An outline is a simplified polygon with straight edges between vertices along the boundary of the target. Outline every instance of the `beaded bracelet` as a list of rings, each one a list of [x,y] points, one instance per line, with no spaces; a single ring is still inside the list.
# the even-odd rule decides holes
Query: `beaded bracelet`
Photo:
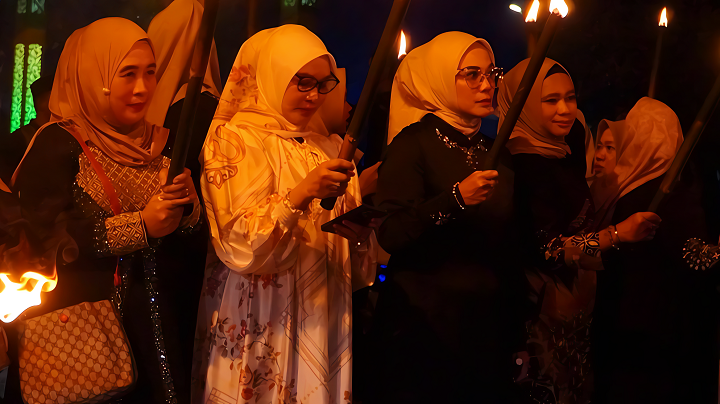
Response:
[[[619,250],[619,248],[616,244],[615,240],[613,236],[613,232],[617,237],[617,231],[615,227],[611,225],[606,229],[610,237],[611,243],[611,247],[617,250]],[[620,242],[619,235],[618,238],[618,243]]]
[[[460,182],[456,182],[458,183],[455,183],[452,189],[452,193],[456,201],[462,210],[466,209],[465,208],[465,205],[462,203],[461,202],[459,197],[458,196],[460,193],[459,188]]]
[[[283,204],[287,207],[293,212],[291,213],[302,213],[303,211],[296,206],[289,198],[289,191],[288,193],[283,200]]]

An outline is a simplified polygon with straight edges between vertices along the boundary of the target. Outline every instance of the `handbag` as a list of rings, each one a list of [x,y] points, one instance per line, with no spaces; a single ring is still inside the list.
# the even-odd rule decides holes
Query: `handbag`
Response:
[[[20,325],[19,365],[22,397],[26,404],[90,404],[101,403],[122,397],[134,387],[137,377],[137,369],[129,342],[121,322],[121,317],[109,299],[96,302],[85,302],[23,321]],[[92,167],[96,172],[110,200],[112,210],[115,215],[121,213],[121,205],[112,184],[93,154],[77,132],[72,122],[62,125],[79,142]],[[117,286],[118,275],[116,270],[115,277]]]

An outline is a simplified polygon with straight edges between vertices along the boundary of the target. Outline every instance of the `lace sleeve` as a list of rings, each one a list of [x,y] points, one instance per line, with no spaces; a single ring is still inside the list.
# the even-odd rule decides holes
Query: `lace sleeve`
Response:
[[[683,250],[683,258],[690,269],[704,271],[713,268],[720,260],[720,247],[706,243],[699,239],[695,238],[692,238],[687,241]]]

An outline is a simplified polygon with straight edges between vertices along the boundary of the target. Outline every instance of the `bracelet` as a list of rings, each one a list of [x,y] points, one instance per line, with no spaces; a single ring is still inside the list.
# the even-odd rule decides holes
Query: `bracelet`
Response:
[[[455,183],[452,189],[452,193],[456,201],[461,209],[463,210],[465,209],[465,205],[461,202],[459,197],[458,196],[460,193],[459,188],[460,182],[456,182],[458,183]]]
[[[619,250],[618,244],[621,242],[616,229],[614,225],[610,225],[607,229],[611,239],[611,245],[614,249]],[[614,237],[613,236],[613,232],[616,238],[617,236],[617,244]]]
[[[288,193],[283,200],[283,204],[287,207],[293,212],[291,213],[302,213],[303,211],[296,206],[289,198],[289,191]]]

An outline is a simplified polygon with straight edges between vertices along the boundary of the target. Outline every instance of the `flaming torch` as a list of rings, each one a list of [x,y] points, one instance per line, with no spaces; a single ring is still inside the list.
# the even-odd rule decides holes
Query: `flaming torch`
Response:
[[[505,146],[520,115],[546,57],[560,22],[570,12],[567,4],[562,0],[551,0],[549,9],[550,13],[545,26],[533,52],[526,70],[503,123],[499,131],[492,148],[485,162],[484,170],[493,170],[497,167],[500,153]],[[535,0],[526,18],[526,22],[536,21],[539,8],[539,1]]]
[[[655,98],[655,90],[657,75],[659,67],[663,36],[665,31],[668,26],[667,11],[666,6],[662,11],[659,20],[659,30],[654,61],[651,73],[649,90],[648,95],[651,98]]]
[[[406,36],[403,30],[401,30],[400,37],[400,42],[399,46],[398,59],[401,60],[407,55],[407,41]]]

